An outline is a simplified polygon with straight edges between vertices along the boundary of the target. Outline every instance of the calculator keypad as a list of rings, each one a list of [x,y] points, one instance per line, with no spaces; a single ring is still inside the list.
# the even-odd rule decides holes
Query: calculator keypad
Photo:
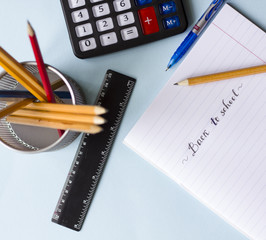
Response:
[[[74,52],[79,58],[87,58],[124,49],[164,38],[183,32],[187,26],[187,22],[182,2],[182,0],[61,0],[62,5]]]

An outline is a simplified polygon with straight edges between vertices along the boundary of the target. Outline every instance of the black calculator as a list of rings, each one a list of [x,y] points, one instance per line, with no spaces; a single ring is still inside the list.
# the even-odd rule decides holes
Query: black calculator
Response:
[[[61,0],[61,2],[71,41],[73,50],[75,55],[80,58],[88,58],[129,48],[178,34],[186,30],[187,26],[187,20],[183,5],[182,0]]]

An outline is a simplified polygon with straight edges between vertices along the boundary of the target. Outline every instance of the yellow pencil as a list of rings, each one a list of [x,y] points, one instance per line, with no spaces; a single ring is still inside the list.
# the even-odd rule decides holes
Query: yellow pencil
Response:
[[[4,109],[0,110],[0,119],[4,117],[5,116],[10,114],[18,109],[20,109],[29,104],[33,102],[33,99],[24,99],[16,98],[18,99],[1,98],[0,100],[3,101],[7,101],[5,102],[13,104],[13,106],[9,106]],[[60,87],[64,85],[64,81],[60,79],[59,79],[53,83],[51,87],[52,87],[53,90],[55,90]],[[58,102],[62,102],[60,98],[58,101]],[[56,98],[58,97],[56,96],[55,96]]]
[[[0,46],[0,64],[6,71],[8,73],[15,79],[23,86],[35,96],[38,100],[47,102],[47,99],[46,94],[43,88],[40,84],[37,79],[33,74],[28,71],[18,62],[2,48]]]
[[[86,123],[82,123],[64,122],[47,120],[35,119],[35,118],[16,116],[8,116],[6,121],[13,123],[26,125],[33,126],[50,128],[57,129],[69,130],[73,131],[82,132],[93,134],[99,133],[103,130],[100,126]]]
[[[82,114],[78,114],[74,112],[71,113],[59,112],[39,111],[33,110],[18,110],[14,112],[9,116],[15,116],[28,117],[43,120],[47,120],[65,122],[71,122],[76,123],[74,122],[83,123],[88,123],[98,125],[104,124],[106,122],[105,119],[99,116],[94,115]]]
[[[205,83],[212,82],[234,78],[243,77],[245,76],[257,74],[264,73],[266,72],[266,65],[263,65],[259,66],[247,68],[236,70],[225,72],[208,75],[190,78],[184,80],[176,83],[173,85],[187,86]]]
[[[55,90],[65,85],[65,82],[61,79],[59,79],[57,80],[52,83],[51,82],[51,86],[52,90]]]
[[[107,111],[106,109],[100,106],[86,105],[77,105],[65,104],[45,103],[32,103],[24,107],[24,109],[28,109],[40,111],[63,112],[62,113],[82,114],[99,115],[106,113]]]
[[[21,108],[33,102],[35,100],[33,99],[23,99],[23,100],[16,102],[13,103],[9,105],[5,108],[0,111],[0,119],[4,117]]]

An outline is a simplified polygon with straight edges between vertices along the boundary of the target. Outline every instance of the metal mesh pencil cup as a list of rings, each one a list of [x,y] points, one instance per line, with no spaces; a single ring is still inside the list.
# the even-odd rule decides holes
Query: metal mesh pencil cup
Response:
[[[77,132],[67,130],[60,138],[57,131],[58,130],[54,129],[20,125],[16,124],[12,124],[6,121],[6,118],[2,118],[0,121],[0,142],[9,148],[15,150],[28,153],[38,153],[47,151],[51,151],[55,150],[60,149],[68,145],[72,142],[78,137],[79,133]],[[77,105],[81,104],[85,104],[85,99],[79,86],[69,77],[63,74],[53,67],[48,65],[46,65],[47,72],[51,83],[56,80],[60,79],[64,82],[64,86],[57,90],[67,91],[71,94],[71,99],[67,100],[63,99],[65,103]],[[16,80],[7,73],[4,72],[0,74],[0,90],[25,90]],[[37,66],[35,62],[23,62],[24,67],[39,79],[39,75]],[[7,102],[0,98],[0,110],[7,106]]]

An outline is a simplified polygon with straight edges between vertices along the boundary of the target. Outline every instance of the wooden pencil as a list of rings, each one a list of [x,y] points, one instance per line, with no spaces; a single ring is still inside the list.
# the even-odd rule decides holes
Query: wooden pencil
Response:
[[[51,86],[52,90],[55,90],[65,85],[65,82],[61,79],[59,79],[57,80],[52,83],[51,82]]]
[[[57,129],[69,130],[73,131],[82,132],[93,134],[99,133],[103,130],[101,126],[85,123],[81,123],[65,122],[46,120],[42,120],[28,117],[14,116],[8,116],[6,121],[13,123],[26,125],[33,126],[50,128]]]
[[[100,106],[82,105],[61,104],[47,103],[42,103],[34,102],[24,107],[24,109],[28,109],[42,111],[50,111],[57,112],[70,113],[81,114],[100,115],[106,113],[107,111],[106,109]]]
[[[27,24],[28,33],[31,44],[32,47],[39,72],[40,76],[44,89],[45,90],[48,102],[56,103],[54,96],[51,86],[46,69],[43,59],[38,42],[37,37],[34,30],[29,22],[29,20]]]
[[[33,102],[35,100],[33,99],[23,99],[23,100],[16,102],[13,103],[9,105],[5,108],[0,111],[0,119],[6,116],[23,107]]]
[[[88,123],[98,125],[104,124],[106,122],[105,119],[99,116],[86,114],[78,114],[74,112],[73,113],[57,112],[41,111],[31,110],[27,110],[21,109],[23,110],[18,110],[12,113],[10,116],[15,116],[28,117],[37,119],[42,120],[47,120],[64,122],[79,123]]]
[[[39,72],[42,83],[47,97],[47,101],[51,103],[56,103],[56,100],[52,90],[51,86],[46,69],[43,59],[38,42],[37,37],[34,30],[29,22],[29,20],[27,25],[28,31],[28,33],[31,44],[32,47]],[[59,129],[58,128],[58,133],[60,137],[64,134],[64,131]],[[61,99],[57,97],[57,101],[61,103]]]
[[[38,81],[38,79],[31,73],[24,68],[23,65],[18,62],[1,47],[0,48],[0,64],[5,70],[8,73],[15,79],[23,86],[35,96],[38,100],[46,102],[47,100],[46,94],[43,88]]]
[[[33,102],[33,99],[15,99],[14,103],[13,100],[8,98],[3,98],[5,99],[0,99],[4,101],[5,101],[10,104],[16,104],[17,107],[15,107],[7,106],[9,107],[9,111],[7,108],[3,109],[0,111],[1,115],[1,119],[2,118],[5,116],[10,114],[20,108],[29,104]],[[52,84],[52,89],[55,90],[59,88],[64,85],[64,81],[61,79],[59,79]],[[1,112],[4,111],[6,112]]]
[[[178,82],[173,85],[188,86],[212,82],[234,78],[243,77],[245,76],[258,74],[266,72],[266,65],[260,65],[262,66],[258,66],[247,68],[236,70],[219,73],[202,76],[189,78],[179,82]]]

